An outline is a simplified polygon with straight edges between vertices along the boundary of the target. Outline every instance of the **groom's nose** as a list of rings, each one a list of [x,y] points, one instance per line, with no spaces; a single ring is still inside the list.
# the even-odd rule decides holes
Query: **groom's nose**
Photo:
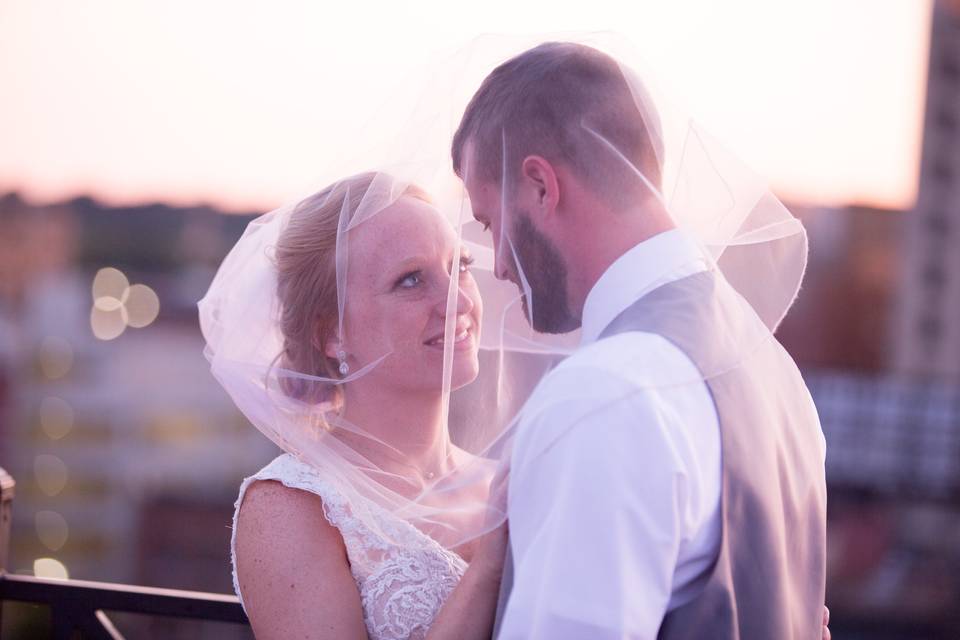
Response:
[[[495,237],[494,244],[494,274],[497,279],[503,281],[509,281],[517,284],[516,269],[508,239],[502,239],[499,243]]]
[[[495,275],[498,280],[504,281],[508,281],[516,283],[516,278],[514,275],[514,271],[512,267],[512,261],[502,260],[498,259],[495,264]]]
[[[506,280],[511,280],[507,266],[498,253],[495,258],[495,266],[494,273],[496,278],[501,281]]]

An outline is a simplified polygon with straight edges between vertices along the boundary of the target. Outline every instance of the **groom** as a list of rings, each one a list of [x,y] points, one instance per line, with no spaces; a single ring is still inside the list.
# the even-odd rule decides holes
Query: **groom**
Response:
[[[770,334],[789,302],[775,316],[761,318],[670,217],[659,195],[663,152],[657,120],[615,60],[587,46],[547,42],[496,67],[470,101],[451,146],[455,171],[464,180],[475,218],[493,232],[497,277],[517,283],[534,329],[555,334],[582,329],[582,346],[545,378],[523,408],[512,455],[509,494],[510,551],[498,618],[499,638],[643,638],[780,639],[821,637],[825,582],[825,518],[824,443],[815,408],[793,361]],[[771,269],[788,249],[776,242],[755,247],[756,269]]]

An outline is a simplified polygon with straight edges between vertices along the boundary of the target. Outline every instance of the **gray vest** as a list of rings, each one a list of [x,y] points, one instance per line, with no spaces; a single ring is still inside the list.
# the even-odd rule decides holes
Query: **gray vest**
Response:
[[[820,639],[825,590],[826,492],[817,414],[806,387],[792,359],[775,339],[755,340],[754,336],[769,335],[748,304],[719,277],[707,271],[664,285],[639,300],[608,325],[601,338],[634,330],[662,335],[683,351],[703,374],[719,415],[722,453],[721,538],[718,559],[709,572],[703,592],[692,601],[666,614],[657,637],[662,640],[699,639],[723,640]],[[512,584],[512,558],[508,555],[497,613],[497,627]]]
[[[629,331],[658,333],[683,351],[703,374],[719,415],[722,454],[721,539],[718,559],[710,572],[703,592],[691,602],[666,614],[658,635],[661,640],[708,638],[715,640],[820,639],[825,595],[826,493],[818,417],[808,391],[792,359],[774,338],[758,341],[754,337],[765,333],[749,305],[717,276],[706,271],[663,286],[634,303],[606,328],[603,337]]]

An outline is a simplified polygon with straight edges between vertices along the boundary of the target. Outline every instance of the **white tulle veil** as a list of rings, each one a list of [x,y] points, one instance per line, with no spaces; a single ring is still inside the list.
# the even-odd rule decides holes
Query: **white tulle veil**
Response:
[[[580,343],[577,328],[558,334],[536,332],[530,322],[538,307],[537,289],[530,282],[549,282],[551,275],[519,253],[511,194],[519,174],[517,158],[529,152],[593,175],[635,215],[643,215],[643,203],[661,207],[700,244],[711,268],[762,321],[751,334],[737,333],[743,341],[768,341],[796,295],[806,262],[806,237],[802,227],[757,175],[730,155],[666,96],[631,44],[612,34],[560,34],[549,37],[481,37],[457,51],[444,54],[383,101],[396,130],[371,137],[364,123],[345,123],[369,149],[321,149],[329,167],[318,176],[319,192],[255,219],[224,261],[198,308],[211,370],[249,421],[282,449],[309,463],[346,493],[356,516],[383,530],[384,513],[415,526],[449,549],[458,547],[501,523],[505,517],[504,478],[491,482],[497,470],[505,470],[519,412],[526,397],[545,374]],[[405,473],[403,446],[380,429],[375,418],[361,423],[345,417],[341,391],[398,366],[397,354],[419,353],[395,335],[392,343],[375,327],[350,326],[351,308],[360,294],[350,275],[365,266],[355,239],[411,198],[430,207],[448,223],[454,241],[441,274],[436,267],[425,281],[442,297],[443,354],[438,358],[435,383],[442,423],[438,438],[457,448],[456,462],[432,478]],[[313,358],[290,358],[278,272],[278,254],[290,225],[320,208],[336,209],[326,258],[336,302],[325,321],[342,341],[344,359],[314,344]],[[540,112],[534,121],[488,118],[460,122],[465,111],[490,72],[536,46],[543,54],[529,88],[498,97],[506,114]],[[450,150],[457,130],[501,154],[488,179],[500,189],[502,221],[496,239],[475,220],[462,178],[471,171],[491,171]],[[478,348],[479,376],[462,387],[457,380],[458,334],[463,325],[462,298],[473,285],[482,299],[482,321],[471,329]],[[575,104],[564,100],[572,72],[586,74],[573,82],[592,82],[594,72],[606,74],[597,87],[617,84],[615,100],[600,92]],[[351,356],[351,338],[378,330],[379,350],[359,360]],[[705,379],[739,364],[728,357],[700,372]],[[518,284],[497,279],[498,262],[508,259]],[[468,277],[461,274],[464,255],[473,260]],[[750,344],[724,353],[750,354]],[[535,147],[546,136],[551,142],[544,148]]]

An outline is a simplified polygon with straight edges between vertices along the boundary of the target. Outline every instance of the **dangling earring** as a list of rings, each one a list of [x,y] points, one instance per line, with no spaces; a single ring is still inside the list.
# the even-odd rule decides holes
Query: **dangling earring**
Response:
[[[349,372],[349,366],[346,360],[346,354],[343,350],[339,350],[337,355],[339,362],[339,372],[342,376],[346,376]]]

